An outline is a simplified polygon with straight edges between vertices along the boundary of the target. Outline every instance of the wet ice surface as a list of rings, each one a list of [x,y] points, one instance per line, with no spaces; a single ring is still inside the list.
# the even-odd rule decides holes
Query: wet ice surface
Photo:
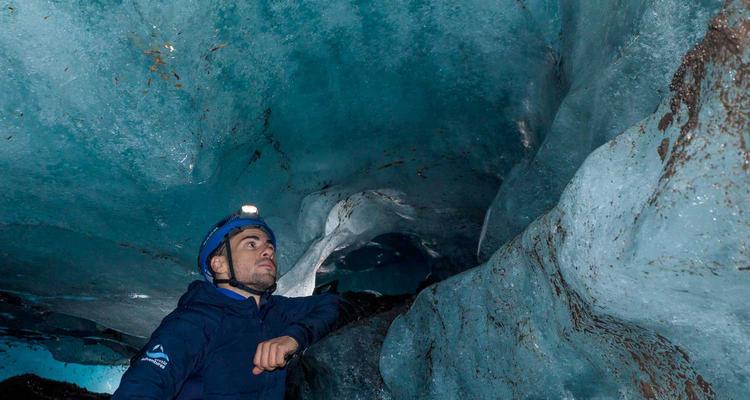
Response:
[[[515,166],[500,189],[487,213],[478,251],[481,262],[486,261],[499,247],[519,233],[532,221],[553,207],[565,187],[585,158],[595,149],[651,113],[667,93],[670,80],[683,55],[705,32],[707,22],[721,6],[722,1],[671,1],[619,2],[583,1],[565,2],[562,25],[563,41],[560,57],[564,95],[543,141],[531,158]]]
[[[558,205],[493,255],[486,264],[423,291],[410,311],[393,323],[384,345],[380,368],[387,385],[397,398],[680,398],[699,399],[748,398],[750,322],[746,302],[750,287],[750,213],[750,157],[748,119],[750,106],[750,4],[735,0],[713,21],[705,39],[686,55],[672,82],[673,91],[655,113],[591,154],[565,190]]]
[[[113,393],[119,384],[122,375],[127,367],[122,365],[115,366],[109,365],[89,365],[63,362],[55,359],[51,353],[43,346],[31,345],[27,342],[7,340],[0,340],[0,381],[24,373],[31,373],[52,380],[68,382],[74,382],[79,386],[96,393]]]
[[[84,318],[129,334],[147,336],[194,278],[196,249],[207,227],[242,203],[254,201],[279,236],[280,294],[303,295],[314,290],[317,270],[332,253],[356,251],[380,235],[396,232],[416,237],[432,262],[446,259],[444,271],[461,271],[491,259],[482,267],[422,294],[416,308],[392,330],[407,343],[416,325],[413,349],[388,347],[390,354],[410,353],[416,364],[383,357],[383,374],[396,395],[468,393],[482,396],[650,396],[747,397],[731,388],[744,387],[748,313],[739,307],[747,263],[747,179],[731,160],[747,160],[746,88],[747,75],[722,63],[724,91],[705,83],[721,81],[707,72],[699,105],[688,91],[641,123],[669,93],[669,82],[684,53],[701,38],[722,0],[446,2],[432,1],[353,3],[345,2],[120,2],[113,4],[27,1],[0,3],[0,72],[0,130],[0,288],[59,313]],[[626,134],[597,151],[573,180],[559,206],[508,246],[501,246],[553,205],[589,152],[634,124]],[[453,366],[450,347],[472,363]],[[718,134],[724,116],[735,124]],[[393,382],[400,372],[418,379]],[[434,321],[438,308],[447,326]],[[735,110],[728,115],[717,101]]]
[[[33,295],[45,294],[56,309],[95,320],[132,334],[147,335],[195,275],[195,251],[206,228],[244,202],[254,201],[280,238],[280,270],[285,273],[300,260],[306,260],[292,284],[282,284],[294,293],[310,293],[315,265],[339,246],[359,245],[390,229],[418,235],[442,252],[471,260],[481,228],[482,217],[506,172],[525,155],[516,120],[540,137],[557,104],[560,90],[556,83],[560,17],[557,5],[536,0],[515,5],[443,2],[395,2],[353,4],[349,1],[312,3],[154,2],[85,3],[25,1],[3,3],[0,17],[0,69],[7,78],[0,81],[0,130],[2,134],[0,191],[3,288]],[[387,216],[394,207],[386,201],[354,220],[343,215],[341,229],[324,230],[331,208],[376,193],[398,193],[400,206],[416,209],[413,216],[381,224],[374,217]],[[77,295],[95,299],[93,303],[71,300]]]

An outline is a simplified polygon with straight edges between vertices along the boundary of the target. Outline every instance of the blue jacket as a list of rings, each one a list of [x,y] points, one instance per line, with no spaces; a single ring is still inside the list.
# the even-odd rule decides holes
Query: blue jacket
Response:
[[[176,309],[166,317],[152,335],[147,344],[123,376],[119,387],[112,400],[127,399],[284,399],[286,369],[252,375],[253,359],[259,342],[286,335],[293,337],[299,344],[299,353],[330,331],[338,316],[338,298],[332,294],[298,298],[271,296],[263,297],[259,308],[253,298],[239,299],[228,297],[211,284],[203,281],[195,281],[181,298]]]

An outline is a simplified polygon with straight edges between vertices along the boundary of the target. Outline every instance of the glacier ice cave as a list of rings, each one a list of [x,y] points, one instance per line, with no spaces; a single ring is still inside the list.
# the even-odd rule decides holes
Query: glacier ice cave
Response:
[[[750,0],[534,0],[268,1],[4,0],[0,4],[0,379],[4,392],[47,386],[46,398],[104,398],[115,389],[130,360],[198,273],[195,261],[201,238],[213,223],[245,202],[257,204],[279,239],[279,294],[300,296],[333,289],[348,300],[338,328],[289,367],[288,399],[750,399]]]

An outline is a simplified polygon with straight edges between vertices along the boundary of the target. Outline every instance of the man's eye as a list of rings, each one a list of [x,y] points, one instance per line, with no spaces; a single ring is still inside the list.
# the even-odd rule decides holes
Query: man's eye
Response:
[[[256,246],[258,245],[254,242],[250,242],[248,243],[249,247],[254,248],[258,247]]]

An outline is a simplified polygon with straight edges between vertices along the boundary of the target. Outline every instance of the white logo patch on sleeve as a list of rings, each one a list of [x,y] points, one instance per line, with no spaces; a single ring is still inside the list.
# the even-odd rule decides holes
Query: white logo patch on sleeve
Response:
[[[169,356],[165,353],[162,345],[158,344],[151,349],[153,350],[145,352],[145,356],[139,360],[150,362],[158,366],[159,368],[164,369],[168,365],[169,361]]]

